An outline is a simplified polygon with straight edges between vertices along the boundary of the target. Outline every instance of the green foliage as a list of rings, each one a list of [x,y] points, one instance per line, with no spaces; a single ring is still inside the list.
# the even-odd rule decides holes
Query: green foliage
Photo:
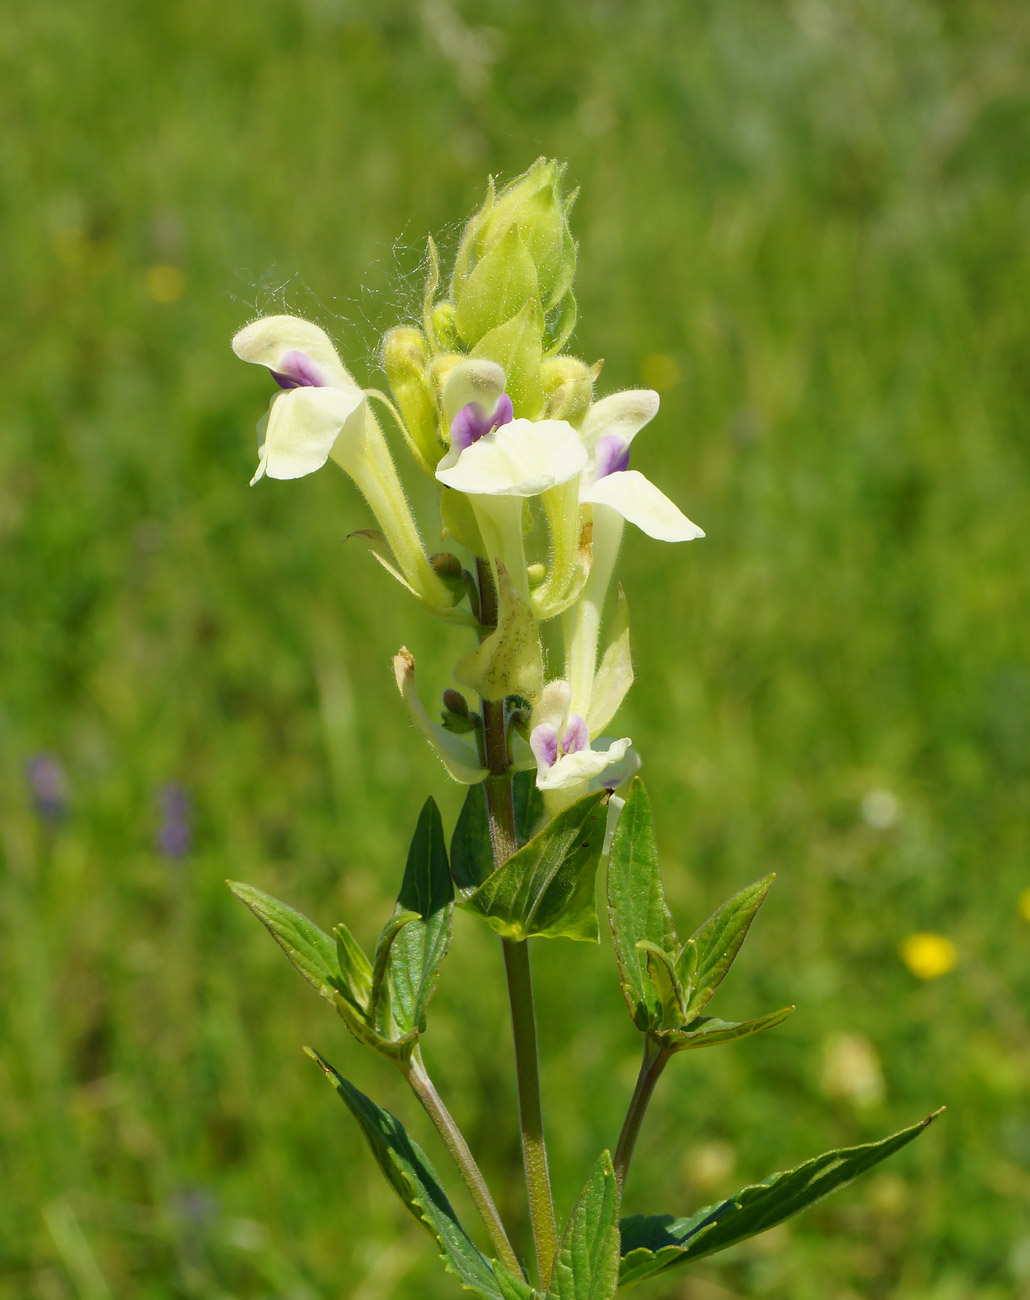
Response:
[[[534,937],[562,937],[590,942],[599,941],[594,900],[594,880],[604,841],[607,818],[608,793],[602,790],[584,797],[559,814],[465,899],[463,905],[485,917],[491,926],[504,937],[518,941]]]
[[[410,918],[393,940],[390,968],[393,1017],[401,1030],[425,1030],[425,1009],[435,987],[441,963],[449,945],[454,895],[440,815],[435,801],[429,798],[423,808],[409,852],[404,876],[397,902],[397,912]]]
[[[460,1225],[434,1169],[418,1145],[410,1139],[402,1124],[393,1116],[379,1107],[339,1074],[317,1053],[307,1049],[309,1054],[319,1065],[358,1123],[382,1172],[406,1208],[436,1241],[447,1270],[460,1280],[463,1286],[488,1300],[508,1300],[512,1293],[510,1283],[507,1296],[498,1287],[492,1263],[476,1248]]]
[[[741,891],[721,906],[681,948],[665,898],[656,846],[651,809],[642,781],[635,777],[620,817],[611,846],[608,871],[609,919],[622,980],[623,993],[635,1024],[659,1044],[672,1051],[690,1050],[735,1041],[782,1023],[795,1009],[790,1006],[745,1022],[727,1022],[699,1015],[728,972],[758,910],[772,884],[772,874]]]
[[[336,943],[302,914],[254,887],[239,882],[229,881],[229,888],[262,921],[296,970],[331,1004],[335,1004],[335,996],[340,993],[356,1002],[361,1002],[360,993],[355,992],[351,980],[342,974]],[[350,964],[357,977],[358,990],[365,982],[365,970],[368,966],[367,958],[361,966],[361,957],[354,953],[355,960]],[[349,955],[354,951],[348,944],[344,950]]]
[[[599,1159],[566,1225],[554,1264],[547,1300],[608,1300],[615,1295],[619,1284],[619,1260],[620,1240],[618,1227],[619,1193],[610,1154],[605,1150]]]
[[[771,874],[740,891],[723,905],[686,941],[677,961],[677,974],[683,989],[687,1015],[699,1013],[710,999],[728,972],[757,912],[773,883],[775,876]]]
[[[390,1058],[407,1058],[425,1027],[425,1012],[450,942],[454,894],[440,814],[432,797],[424,805],[412,840],[394,912],[381,929],[371,962],[344,924],[336,925],[331,938],[299,912],[251,886],[229,881],[230,888],[264,923],[296,969],[334,1007],[359,1042]]]
[[[493,854],[489,835],[485,786],[480,783],[468,788],[455,824],[450,847],[451,871],[456,886],[463,896],[475,890],[494,870]],[[535,769],[516,773],[513,782],[513,797],[516,832],[519,842],[524,843],[532,837],[543,815],[542,796],[536,786]]]
[[[678,945],[673,921],[666,902],[655,842],[651,809],[643,783],[637,779],[633,783],[619,818],[609,857],[607,882],[610,923],[622,979],[623,992],[635,1023],[641,1030],[662,1024],[663,1004],[660,992],[650,976],[646,945],[670,955],[667,962],[672,963]]]
[[[717,1206],[709,1206],[686,1219],[675,1219],[671,1216],[634,1216],[621,1222],[621,1248],[620,1287],[628,1287],[657,1274],[726,1249],[771,1228],[802,1211],[870,1169],[912,1141],[937,1117],[932,1115],[921,1122],[877,1142],[825,1153],[785,1172],[772,1175],[762,1183],[745,1188]]]

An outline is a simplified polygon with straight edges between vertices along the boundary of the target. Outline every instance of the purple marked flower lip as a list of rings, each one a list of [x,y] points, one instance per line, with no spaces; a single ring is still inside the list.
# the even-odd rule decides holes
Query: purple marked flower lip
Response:
[[[513,406],[509,396],[504,392],[498,400],[494,413],[490,416],[479,403],[473,402],[460,409],[452,421],[450,432],[451,446],[459,451],[463,451],[489,433],[513,420]]]
[[[600,439],[596,448],[596,478],[601,479],[613,473],[624,471],[628,469],[631,442],[617,434],[607,434]]]
[[[67,811],[68,796],[66,775],[62,766],[54,754],[42,751],[32,756],[25,765],[26,778],[37,816],[44,822],[54,825],[62,821]]]
[[[560,735],[555,727],[548,723],[542,723],[534,728],[530,736],[530,746],[539,763],[548,768],[553,767],[558,759],[585,749],[589,746],[589,736],[585,721],[579,715],[569,714]]]
[[[327,383],[323,370],[309,355],[297,350],[292,350],[285,353],[279,362],[280,370],[270,370],[271,375],[281,388],[288,390],[300,387],[326,387]]]

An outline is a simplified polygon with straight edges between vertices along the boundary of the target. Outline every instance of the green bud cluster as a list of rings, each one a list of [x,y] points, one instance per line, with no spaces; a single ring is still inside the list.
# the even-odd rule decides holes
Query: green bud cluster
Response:
[[[564,164],[541,157],[522,175],[498,190],[491,178],[483,205],[468,220],[461,238],[447,295],[439,297],[440,273],[435,246],[430,244],[430,271],[426,286],[423,328],[401,327],[389,331],[383,340],[383,364],[410,441],[422,466],[432,473],[448,446],[449,420],[442,401],[443,387],[452,368],[467,357],[492,361],[503,369],[516,415],[532,419],[553,418],[579,425],[589,408],[598,368],[560,354],[576,322],[576,305],[572,291],[577,249],[570,230],[569,215],[577,193],[563,194]]]

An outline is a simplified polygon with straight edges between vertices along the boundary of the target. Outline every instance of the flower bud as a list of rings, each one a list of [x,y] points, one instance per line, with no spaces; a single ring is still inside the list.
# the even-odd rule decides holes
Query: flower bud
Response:
[[[568,356],[557,356],[544,361],[539,371],[545,395],[544,416],[548,419],[562,419],[578,428],[587,414],[592,401],[593,369],[578,359]]]
[[[457,602],[465,594],[467,587],[467,577],[464,569],[459,559],[453,554],[449,552],[439,552],[428,556],[430,567],[454,595]]]
[[[447,711],[463,718],[469,718],[469,707],[465,696],[460,692],[452,688],[448,688],[443,693],[443,703]]]
[[[576,195],[563,196],[561,187],[565,167],[556,161],[540,158],[522,175],[495,194],[491,183],[484,206],[469,221],[463,234],[456,261],[453,289],[454,300],[459,301],[462,288],[477,263],[486,259],[490,252],[516,229],[536,273],[538,302],[546,314],[563,299],[571,287],[575,268],[576,248],[569,229],[568,214]]]
[[[456,312],[455,305],[446,299],[437,303],[431,310],[430,321],[438,349],[445,351],[453,351],[458,345],[458,334],[455,320]]]
[[[434,399],[428,372],[428,355],[426,341],[420,330],[412,327],[397,327],[387,331],[383,342],[382,363],[405,425],[412,442],[432,471],[446,450],[439,437]]]
[[[478,258],[456,295],[455,322],[460,340],[471,349],[490,331],[515,317],[529,299],[539,301],[537,270],[518,225],[512,224]]]

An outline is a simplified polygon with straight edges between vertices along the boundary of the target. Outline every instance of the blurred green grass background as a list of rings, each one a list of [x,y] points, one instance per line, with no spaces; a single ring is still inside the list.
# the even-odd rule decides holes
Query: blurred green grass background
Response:
[[[388,657],[403,642],[417,653],[423,689],[444,679],[461,638],[441,632],[342,537],[367,519],[343,474],[247,487],[267,384],[228,352],[230,334],[255,313],[288,309],[329,327],[356,374],[375,383],[377,333],[416,314],[425,234],[451,248],[490,171],[510,177],[542,153],[569,159],[580,248],[578,355],[606,358],[600,391],[645,383],[661,388],[664,408],[634,458],[709,534],[688,549],[628,538],[621,571],[633,610],[638,681],[623,717],[644,757],[674,911],[686,933],[733,890],[772,869],[780,879],[715,1010],[744,1017],[796,1000],[799,1014],[767,1037],[674,1062],[651,1111],[626,1196],[629,1211],[684,1213],[822,1149],[880,1136],[947,1102],[948,1116],[889,1167],[751,1246],[650,1286],[650,1295],[698,1300],[1004,1300],[1030,1296],[1030,927],[1018,901],[1028,886],[1028,569],[1030,10],[1013,0],[636,1],[432,0],[130,3],[39,0],[9,13],[0,40],[4,394],[0,455],[0,1168],[0,1296],[5,1300],[331,1300],[453,1296],[427,1241],[391,1197],[342,1107],[298,1048],[309,1041],[408,1124],[442,1170],[446,1160],[397,1077],[361,1053],[221,883],[230,874],[285,897],[327,926],[342,917],[370,941],[392,898],[419,803],[432,792],[452,819],[460,797],[401,716]],[[637,1041],[620,1000],[609,946],[540,945],[537,978],[556,1196],[567,1209],[600,1145],[614,1141],[637,1066]],[[426,1059],[524,1237],[501,967],[490,938],[461,916],[430,1024]],[[955,970],[920,982],[898,956],[904,937],[923,930],[956,944]],[[33,805],[25,764],[49,753],[67,781],[67,814],[50,826]],[[189,794],[193,844],[179,859],[157,849],[169,785]]]

